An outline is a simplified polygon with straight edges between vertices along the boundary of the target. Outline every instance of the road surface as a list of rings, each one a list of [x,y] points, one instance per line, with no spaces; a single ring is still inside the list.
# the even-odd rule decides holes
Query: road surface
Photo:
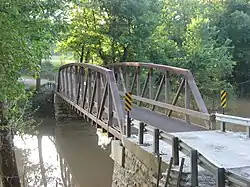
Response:
[[[200,131],[205,130],[204,128],[191,124],[189,124],[184,121],[178,120],[179,119],[170,118],[163,114],[157,112],[151,111],[149,109],[141,107],[135,106],[134,105],[131,112],[131,116],[132,118],[150,125],[165,131],[168,132],[179,132],[196,131]]]

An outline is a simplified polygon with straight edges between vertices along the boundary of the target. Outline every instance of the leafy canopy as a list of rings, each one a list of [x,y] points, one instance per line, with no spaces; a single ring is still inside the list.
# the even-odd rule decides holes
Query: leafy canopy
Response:
[[[0,103],[7,103],[7,108],[5,118],[9,118],[8,121],[18,121],[19,120],[14,118],[22,116],[23,111],[19,109],[20,102],[23,103],[27,98],[27,96],[24,85],[20,82],[21,72],[24,70],[35,73],[40,69],[38,64],[42,58],[46,57],[50,54],[51,46],[55,41],[62,28],[61,26],[63,22],[65,14],[63,12],[67,5],[66,1],[52,0],[40,0],[36,1],[30,0],[21,0],[23,1],[15,0],[10,1],[8,0],[2,0],[0,3],[0,26],[1,30],[0,35]]]

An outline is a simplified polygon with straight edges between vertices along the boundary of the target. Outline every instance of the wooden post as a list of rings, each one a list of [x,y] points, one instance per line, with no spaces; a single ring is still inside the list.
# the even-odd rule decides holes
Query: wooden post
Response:
[[[198,159],[198,154],[197,150],[191,150],[191,186],[193,187],[197,187],[198,185],[198,161],[197,163]]]
[[[159,134],[159,129],[154,129],[154,144],[153,142],[154,149],[154,153],[158,155],[159,153],[159,138],[160,132]]]
[[[218,168],[216,172],[216,186],[219,187],[225,187],[225,169],[223,168]]]
[[[145,126],[143,122],[140,122],[139,125],[139,144],[143,144],[144,140],[144,126]]]
[[[179,138],[177,137],[173,137],[172,140],[172,155],[174,160],[173,164],[175,165],[179,165]]]

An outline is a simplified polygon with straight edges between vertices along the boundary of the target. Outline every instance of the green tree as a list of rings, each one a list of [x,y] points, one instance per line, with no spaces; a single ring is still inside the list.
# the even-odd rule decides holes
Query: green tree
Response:
[[[217,92],[224,86],[231,86],[226,82],[226,78],[231,75],[234,63],[230,53],[231,52],[230,41],[226,38],[220,39],[219,36],[220,32],[219,28],[215,26],[217,16],[221,8],[217,3],[204,3],[200,1],[192,0],[180,1],[168,0],[165,5],[162,15],[161,24],[155,31],[151,38],[152,44],[149,52],[150,56],[150,61],[190,69],[194,74],[202,92],[211,95]]]
[[[221,88],[232,88],[231,83],[243,81],[248,79],[248,51],[249,19],[248,15],[249,11],[249,4],[247,0],[238,0],[222,1],[214,0],[210,1],[184,0],[168,0],[164,1],[152,0],[142,0],[138,1],[126,0],[97,0],[93,1],[81,0],[73,5],[71,11],[71,19],[69,25],[70,30],[65,34],[60,46],[64,51],[73,51],[81,62],[89,62],[91,59],[93,62],[107,64],[122,61],[145,61],[181,67],[190,69],[194,74],[202,92],[211,95],[218,92]],[[238,24],[242,19],[244,23]]]
[[[137,1],[125,0],[97,0],[92,2],[82,1],[72,9],[72,18],[70,26],[70,32],[66,34],[65,38],[60,45],[61,49],[72,50],[76,53],[81,62],[86,61],[84,62],[89,62],[89,55],[96,61],[101,61],[105,64],[129,60],[146,60],[145,49],[147,46],[147,41],[153,31],[159,22],[158,19],[160,17],[161,1],[155,0],[143,0]]]
[[[221,3],[225,8],[218,20],[217,25],[221,28],[221,33],[220,38],[230,38],[232,41],[231,46],[234,47],[232,54],[234,59],[237,63],[234,67],[233,76],[230,80],[233,84],[235,83],[237,84],[241,82],[249,80],[250,78],[249,69],[250,71],[250,60],[249,62],[250,56],[250,5],[248,0],[230,0]]]
[[[20,81],[21,73],[23,69],[35,73],[39,71],[39,63],[41,59],[49,54],[50,46],[58,32],[58,26],[59,22],[54,22],[63,16],[62,9],[68,4],[64,1],[52,0],[39,1],[25,0],[20,1],[16,0],[11,1],[7,0],[2,0],[0,3],[0,26],[1,28],[0,37],[0,109],[1,133],[3,137],[3,148],[1,152],[1,160],[2,182],[4,187],[15,186],[20,186],[13,148],[13,134],[17,131],[23,133],[29,123],[24,123],[24,111],[23,106],[26,102],[28,97],[24,86]]]

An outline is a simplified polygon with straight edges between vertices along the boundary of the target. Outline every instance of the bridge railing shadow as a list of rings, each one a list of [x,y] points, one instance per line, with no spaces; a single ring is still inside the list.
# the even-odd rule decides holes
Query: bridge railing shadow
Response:
[[[208,112],[207,108],[196,84],[195,80],[192,74],[189,70],[175,67],[151,63],[131,62],[124,62],[107,65],[106,67],[114,71],[120,95],[124,96],[125,92],[131,91],[136,104],[141,107],[145,107],[151,110],[165,114],[169,117],[172,117],[184,120],[188,123],[195,123],[204,126],[208,129],[213,129],[213,123],[211,123],[211,117]]]
[[[120,101],[120,97],[118,92],[118,88],[115,81],[114,73],[110,70],[102,67],[89,64],[77,63],[71,63],[60,67],[58,77],[57,89],[56,94],[61,97],[72,106],[79,110],[82,113],[97,124],[109,132],[119,138],[121,132],[123,135],[124,116],[124,112]]]

